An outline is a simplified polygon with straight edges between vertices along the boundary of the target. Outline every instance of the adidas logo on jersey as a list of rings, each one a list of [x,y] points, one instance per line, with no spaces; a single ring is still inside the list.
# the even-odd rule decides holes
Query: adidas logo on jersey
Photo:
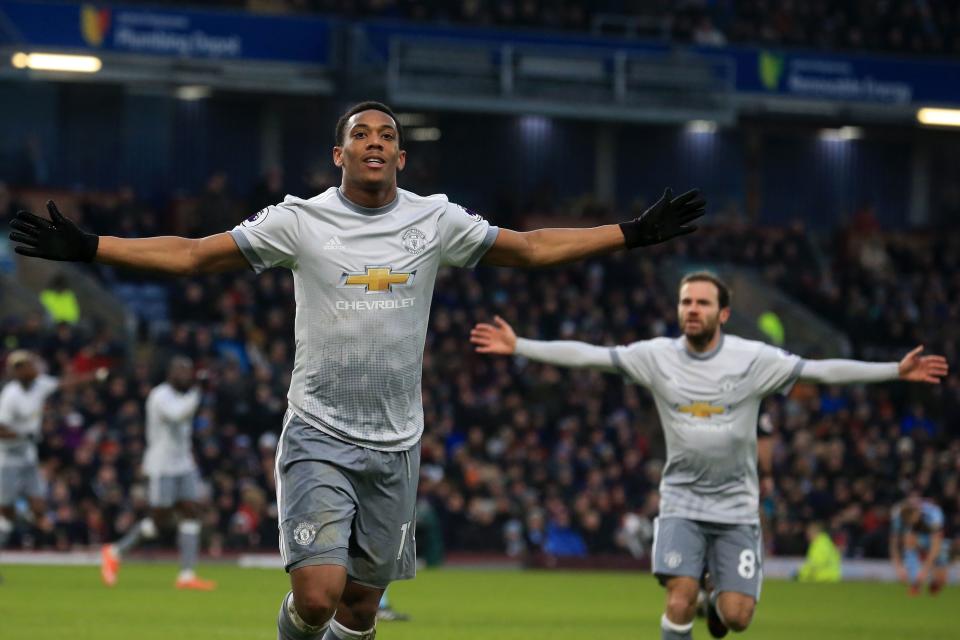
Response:
[[[334,236],[323,245],[323,250],[327,251],[340,250],[346,250],[347,247],[341,241],[338,236]]]

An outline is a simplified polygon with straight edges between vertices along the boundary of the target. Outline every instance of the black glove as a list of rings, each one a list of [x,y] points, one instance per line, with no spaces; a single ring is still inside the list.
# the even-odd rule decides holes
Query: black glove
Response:
[[[659,200],[635,219],[619,225],[625,237],[626,247],[630,249],[664,242],[673,238],[697,231],[697,226],[688,224],[705,214],[705,202],[698,189],[693,189],[673,199],[671,189],[667,188]]]
[[[50,215],[50,220],[43,219],[27,211],[19,211],[10,224],[12,231],[9,237],[12,242],[22,243],[14,248],[21,255],[59,261],[72,261],[91,262],[95,257],[99,242],[99,236],[82,230],[72,221],[63,216],[52,200],[47,202],[47,209]]]

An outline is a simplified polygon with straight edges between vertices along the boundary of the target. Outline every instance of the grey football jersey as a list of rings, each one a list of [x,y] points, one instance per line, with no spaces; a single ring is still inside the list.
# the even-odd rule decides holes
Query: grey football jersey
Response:
[[[804,361],[799,357],[768,345],[725,334],[714,352],[699,354],[687,350],[684,339],[658,338],[612,349],[613,361],[629,380],[646,387],[652,392],[664,432],[667,450],[667,461],[662,475],[660,515],[732,524],[753,524],[759,521],[759,487],[757,473],[757,421],[762,398],[776,392],[788,392],[800,374]]]
[[[440,265],[474,267],[497,238],[498,228],[441,195],[425,197],[400,189],[394,202],[378,209],[362,208],[346,199],[335,186],[308,201],[288,195],[282,203],[259,211],[230,232],[256,273],[277,265],[293,271],[296,298],[295,363],[288,398],[291,409],[309,424],[337,438],[368,448],[391,451],[408,449],[420,439],[423,428],[421,389],[422,360],[434,284]]]

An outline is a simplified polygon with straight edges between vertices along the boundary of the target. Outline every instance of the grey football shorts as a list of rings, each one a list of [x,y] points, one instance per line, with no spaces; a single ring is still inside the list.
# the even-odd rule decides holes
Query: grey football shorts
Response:
[[[200,495],[200,487],[201,481],[197,470],[183,474],[171,475],[149,475],[148,498],[151,507],[160,508],[169,508],[180,502],[198,502]]]
[[[728,591],[742,593],[759,600],[762,581],[762,551],[760,525],[726,524],[672,517],[655,519],[652,559],[653,572],[663,584],[669,577],[684,576],[699,580],[705,566],[709,569],[714,584],[720,592]]]
[[[39,498],[44,496],[44,485],[40,473],[38,465],[34,464],[22,465],[0,465],[0,506],[12,506],[19,497]]]
[[[405,451],[384,452],[341,441],[308,424],[294,413],[288,411],[277,451],[276,478],[280,533],[280,549],[287,572],[309,565],[344,565],[351,580],[375,588],[385,588],[391,581],[414,578],[416,566],[415,537],[415,509],[420,460],[420,443]]]

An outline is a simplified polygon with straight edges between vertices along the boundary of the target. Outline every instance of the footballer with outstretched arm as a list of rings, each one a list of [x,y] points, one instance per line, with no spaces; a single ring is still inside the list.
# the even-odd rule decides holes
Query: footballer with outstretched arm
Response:
[[[445,265],[471,268],[479,263],[515,267],[543,267],[661,242],[696,230],[692,223],[704,213],[705,204],[696,189],[674,198],[670,191],[635,220],[585,229],[541,229],[522,233],[499,228],[441,195],[424,197],[397,187],[397,175],[406,163],[402,129],[389,106],[369,101],[350,108],[337,122],[332,160],[342,172],[342,183],[310,199],[287,196],[283,202],[257,212],[230,231],[199,239],[172,237],[128,239],[86,233],[49,204],[50,220],[22,211],[11,224],[17,253],[46,259],[90,261],[184,276],[251,268],[258,273],[273,266],[292,270],[296,294],[295,360],[276,464],[281,553],[293,587],[280,606],[278,625],[280,640],[370,640],[375,636],[376,611],[383,592],[392,580],[412,578],[415,572],[414,519],[422,433],[421,370],[431,300],[438,269]]]
[[[910,352],[900,362],[872,363],[848,360],[808,360],[762,343],[723,333],[722,326],[729,318],[731,294],[727,286],[712,273],[698,272],[684,276],[679,287],[678,315],[682,337],[640,341],[625,346],[603,347],[572,341],[541,341],[518,338],[510,326],[498,316],[493,324],[481,323],[472,330],[470,338],[479,353],[515,355],[558,366],[585,367],[618,374],[651,391],[664,432],[668,457],[660,485],[660,514],[655,523],[652,557],[654,573],[667,590],[666,610],[661,619],[661,640],[688,640],[691,636],[701,574],[708,567],[715,588],[708,605],[708,627],[713,637],[723,637],[729,629],[744,631],[750,623],[760,594],[762,567],[757,460],[757,425],[761,401],[766,395],[788,392],[797,380],[828,384],[871,383],[897,379],[935,384],[948,372],[943,356],[921,355],[922,346]]]

